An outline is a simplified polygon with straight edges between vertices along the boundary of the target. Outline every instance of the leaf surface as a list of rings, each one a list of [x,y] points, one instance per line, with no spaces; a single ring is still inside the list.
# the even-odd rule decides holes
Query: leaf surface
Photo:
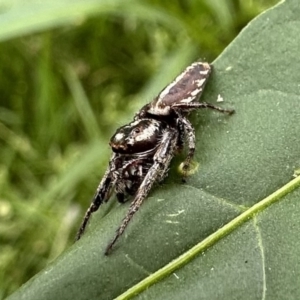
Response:
[[[103,255],[104,250],[127,211],[129,203],[116,206],[102,218],[96,218],[101,213],[95,213],[86,235],[46,268],[12,295],[9,299],[98,299],[129,298],[139,292],[140,299],[200,299],[296,299],[300,294],[300,285],[296,282],[300,275],[300,260],[298,252],[300,247],[299,230],[300,224],[299,177],[294,179],[293,174],[300,164],[300,134],[299,125],[300,115],[299,54],[300,8],[297,0],[288,0],[261,15],[250,23],[214,63],[214,72],[203,98],[206,102],[213,102],[220,95],[224,100],[223,107],[236,109],[236,115],[226,116],[208,110],[195,113],[192,118],[197,134],[197,144],[196,161],[200,164],[197,172],[188,179],[188,184],[182,185],[176,170],[177,159],[173,164],[172,174],[162,186],[155,189],[137,214],[109,257]]]

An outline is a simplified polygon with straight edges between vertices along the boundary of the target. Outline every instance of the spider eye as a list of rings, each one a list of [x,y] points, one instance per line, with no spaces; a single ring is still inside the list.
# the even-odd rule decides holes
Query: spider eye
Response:
[[[132,132],[137,134],[141,132],[140,128],[136,128],[133,130],[134,131]]]

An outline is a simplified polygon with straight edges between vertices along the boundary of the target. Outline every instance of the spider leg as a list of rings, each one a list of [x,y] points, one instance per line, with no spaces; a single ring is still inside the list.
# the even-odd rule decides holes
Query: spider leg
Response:
[[[153,185],[157,180],[163,176],[162,172],[166,172],[176,149],[177,145],[178,133],[174,130],[169,130],[164,132],[160,145],[157,151],[154,156],[154,162],[152,166],[147,173],[139,188],[133,201],[131,204],[126,216],[117,230],[114,237],[107,247],[105,253],[107,256],[111,251],[113,246],[119,238],[123,233],[133,216],[138,210],[145,199],[149,193]]]
[[[216,110],[220,112],[225,113],[231,114],[234,113],[234,110],[223,109],[223,108],[207,103],[203,102],[193,102],[189,103],[177,103],[172,106],[176,108],[175,112],[177,113],[179,120],[178,126],[181,127],[180,126],[184,128],[184,132],[188,142],[188,153],[186,159],[184,160],[182,170],[183,168],[183,181],[185,181],[185,177],[187,176],[187,172],[195,151],[195,131],[192,125],[188,119],[178,112],[178,109],[178,108],[183,110],[190,110],[203,108],[207,108]]]
[[[108,201],[108,200],[110,196],[111,189],[115,182],[115,179],[113,180],[111,165],[109,165],[97,189],[92,202],[90,206],[86,212],[81,225],[77,233],[76,237],[76,241],[79,240],[85,231],[86,227],[91,216],[93,212],[97,211],[102,203]],[[113,155],[110,161],[113,162],[115,155]]]
[[[188,153],[183,163],[182,170],[183,168],[183,181],[185,181],[185,177],[187,176],[187,172],[190,164],[195,152],[195,131],[192,125],[189,120],[185,117],[179,114],[178,113],[179,119],[179,123],[181,123],[184,128],[184,132],[187,140],[188,142]]]
[[[188,111],[190,110],[203,108],[207,108],[211,109],[216,110],[223,113],[233,114],[235,110],[225,109],[222,108],[209,103],[203,102],[190,102],[188,103],[177,103],[173,104],[173,108],[177,109],[188,110]]]
[[[183,148],[185,143],[186,135],[185,127],[182,121],[182,117],[179,113],[178,111],[175,111],[178,117],[177,120],[177,126],[179,134],[178,143],[178,149],[180,152]]]

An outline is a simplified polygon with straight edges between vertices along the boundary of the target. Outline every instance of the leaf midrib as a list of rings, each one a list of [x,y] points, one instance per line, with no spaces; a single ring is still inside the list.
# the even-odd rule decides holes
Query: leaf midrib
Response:
[[[278,201],[291,192],[300,186],[300,176],[298,176],[274,192],[242,213],[212,234],[178,257],[154,273],[150,275],[126,291],[115,299],[118,300],[130,299],[147,288],[170,274],[187,263],[200,253],[206,250],[211,246],[215,244],[220,240],[242,224],[251,219],[258,213],[263,211],[272,204]]]

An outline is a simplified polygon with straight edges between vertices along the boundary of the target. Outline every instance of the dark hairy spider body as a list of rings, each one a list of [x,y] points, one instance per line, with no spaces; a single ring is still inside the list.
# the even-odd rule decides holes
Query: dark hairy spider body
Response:
[[[201,95],[211,72],[211,64],[200,62],[195,62],[184,70],[177,78],[164,89],[160,93],[152,102],[145,105],[135,116],[133,121],[127,125],[120,127],[112,137],[110,143],[113,152],[107,169],[98,187],[92,202],[86,213],[77,235],[77,241],[81,237],[93,212],[97,211],[102,203],[108,201],[114,188],[119,203],[124,203],[127,194],[133,196],[133,200],[125,217],[116,232],[114,237],[105,250],[105,255],[109,254],[118,238],[122,235],[126,227],[149,193],[154,184],[162,181],[167,175],[172,158],[187,143],[188,152],[183,164],[183,175],[187,171],[195,151],[195,135],[194,128],[186,116],[192,111],[199,108],[209,108],[224,113],[232,114],[235,110],[226,110],[211,104],[197,101]]]

